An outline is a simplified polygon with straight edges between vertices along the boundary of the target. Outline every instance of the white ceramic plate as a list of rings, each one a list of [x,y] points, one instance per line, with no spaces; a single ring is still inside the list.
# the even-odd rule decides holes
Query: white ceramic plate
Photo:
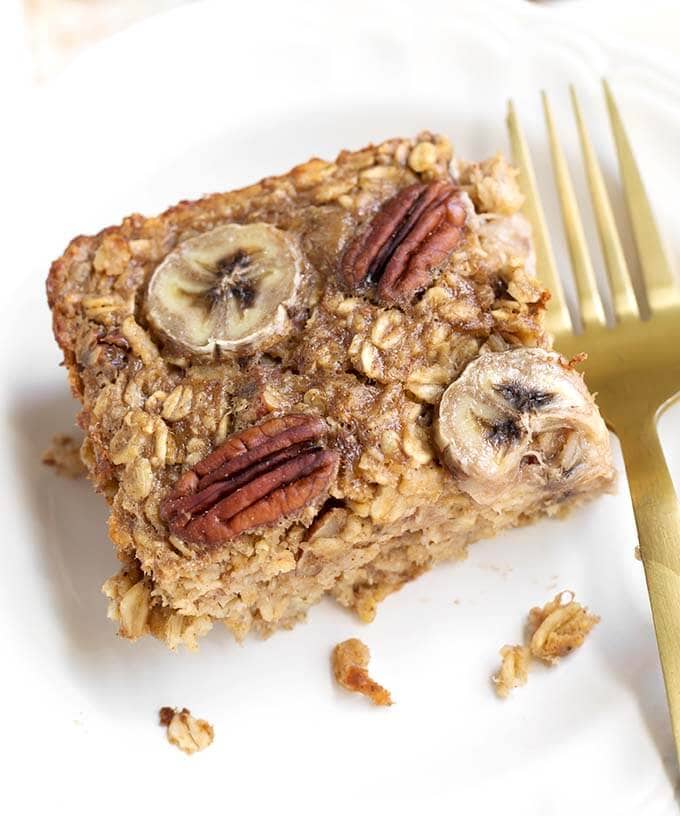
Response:
[[[152,214],[179,199],[240,185],[318,154],[332,157],[340,148],[426,128],[448,132],[463,156],[480,158],[506,146],[503,119],[507,96],[514,95],[534,147],[552,221],[557,224],[537,95],[539,85],[553,92],[570,158],[577,155],[565,88],[570,80],[579,86],[608,175],[614,180],[614,164],[597,83],[602,74],[611,78],[668,236],[680,187],[678,71],[618,43],[592,39],[570,26],[551,24],[541,10],[514,2],[344,2],[334,13],[317,3],[198,4],[138,26],[87,53],[23,115],[3,182],[17,222],[3,242],[4,402],[8,407],[0,469],[3,522],[0,596],[3,781],[0,796],[14,814],[39,806],[76,813],[200,812],[353,813],[376,812],[550,814],[584,813],[673,814],[676,768],[641,566],[632,556],[636,540],[625,487],[560,522],[546,522],[476,545],[464,564],[441,566],[383,602],[376,621],[367,628],[330,602],[319,605],[295,631],[238,647],[218,626],[196,654],[171,654],[152,639],[133,645],[116,638],[98,587],[117,567],[106,534],[106,507],[85,482],[59,480],[38,463],[52,433],[70,430],[76,412],[50,331],[42,284],[49,264],[73,234],[96,230],[135,209]],[[507,703],[496,699],[489,681],[502,644],[518,642],[527,609],[570,587],[603,618],[583,649],[552,670],[536,670]],[[392,690],[396,705],[383,711],[334,688],[328,662],[331,645],[356,634],[373,648],[372,673]],[[215,745],[191,759],[169,746],[155,721],[161,705],[187,706],[216,726]],[[664,438],[674,472],[680,474],[680,413],[664,419]],[[676,234],[671,249],[676,267],[680,245]]]

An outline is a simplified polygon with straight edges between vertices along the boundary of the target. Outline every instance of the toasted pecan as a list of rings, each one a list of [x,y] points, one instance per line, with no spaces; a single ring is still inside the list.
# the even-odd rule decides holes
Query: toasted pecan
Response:
[[[325,492],[337,469],[339,456],[337,452],[323,448],[321,443],[327,429],[323,420],[308,415],[293,414],[269,420],[233,435],[180,478],[172,491],[161,504],[160,514],[174,535],[186,542],[210,548],[219,545],[248,530],[271,525],[301,510]]]
[[[434,269],[445,261],[460,241],[466,217],[465,210],[456,197],[457,188],[451,182],[438,181],[428,184],[416,183],[402,190],[384,204],[365,232],[350,244],[341,262],[341,276],[348,286],[359,287],[367,283],[376,283],[378,299],[385,303],[407,302],[430,282]]]

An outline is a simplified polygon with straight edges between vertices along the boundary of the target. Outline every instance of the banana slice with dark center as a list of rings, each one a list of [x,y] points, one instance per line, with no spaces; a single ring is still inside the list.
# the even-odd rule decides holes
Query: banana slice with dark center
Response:
[[[189,351],[200,354],[212,354],[219,350],[233,352],[265,347],[288,332],[290,325],[288,309],[295,301],[300,285],[302,264],[298,248],[286,233],[269,224],[256,223],[247,225],[229,224],[184,241],[166,257],[152,275],[147,292],[147,311],[149,319],[157,330]]]
[[[455,476],[461,488],[480,504],[491,505],[497,502],[505,509],[514,504],[522,506],[535,494],[536,499],[547,500],[602,487],[614,477],[607,429],[579,373],[570,368],[558,354],[539,349],[523,348],[504,352],[484,354],[469,364],[463,373],[443,394],[435,423],[435,440],[445,462]]]

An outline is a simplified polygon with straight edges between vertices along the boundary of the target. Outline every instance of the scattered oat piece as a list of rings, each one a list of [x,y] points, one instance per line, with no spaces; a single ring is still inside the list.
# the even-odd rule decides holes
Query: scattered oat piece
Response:
[[[188,755],[204,749],[210,745],[214,738],[214,729],[207,721],[194,718],[188,709],[184,708],[180,710],[169,707],[162,707],[159,712],[159,724],[167,728],[167,740]]]
[[[529,611],[529,629],[531,636],[529,647],[532,655],[552,665],[574,649],[581,646],[586,636],[599,621],[599,617],[588,612],[587,608],[574,601],[574,593],[570,591],[563,591],[542,608],[536,607]],[[569,598],[565,603],[562,599],[565,595]]]
[[[581,646],[586,636],[599,621],[599,617],[588,612],[587,608],[574,601],[574,593],[567,590],[561,592],[550,602],[543,607],[534,607],[529,612],[527,629],[528,645],[505,645],[500,651],[502,662],[499,671],[492,677],[498,697],[506,698],[512,689],[526,684],[532,657],[553,665],[574,649]],[[563,603],[563,596],[567,596],[567,600]]]
[[[641,553],[639,545],[635,547],[634,552],[634,556],[638,561],[642,561]]]
[[[43,464],[54,468],[58,475],[75,479],[84,475],[86,471],[85,467],[80,458],[80,444],[69,435],[59,434],[53,437],[50,446],[43,454],[41,460]]]
[[[370,698],[375,705],[387,706],[392,704],[391,695],[388,691],[370,678],[367,669],[370,658],[370,652],[367,646],[359,639],[353,638],[342,642],[334,648],[332,658],[333,671],[337,682],[347,690],[360,693]]]
[[[496,692],[500,698],[506,698],[512,689],[526,684],[528,677],[528,672],[531,655],[529,647],[518,645],[505,645],[500,651],[502,662],[498,673],[492,676]]]

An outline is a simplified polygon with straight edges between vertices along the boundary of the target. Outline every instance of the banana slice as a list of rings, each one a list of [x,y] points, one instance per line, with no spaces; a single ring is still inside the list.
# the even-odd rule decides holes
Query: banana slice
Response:
[[[288,309],[295,301],[301,278],[301,257],[296,245],[283,231],[263,222],[246,225],[228,224],[182,242],[159,266],[152,275],[147,292],[147,314],[153,326],[170,339],[194,353],[211,354],[221,351],[231,352],[264,347],[285,334],[290,328]]]
[[[435,440],[445,462],[456,477],[461,488],[482,505],[525,506],[534,497],[540,501],[552,501],[611,483],[614,476],[607,429],[580,375],[565,364],[560,355],[540,349],[521,348],[504,352],[484,354],[469,364],[463,373],[443,394],[435,423]]]

